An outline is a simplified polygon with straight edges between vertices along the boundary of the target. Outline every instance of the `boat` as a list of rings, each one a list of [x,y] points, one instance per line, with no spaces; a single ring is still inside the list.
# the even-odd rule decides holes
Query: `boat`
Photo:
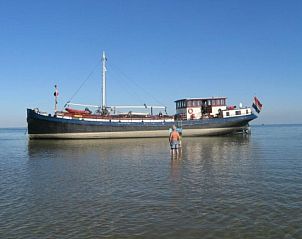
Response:
[[[167,107],[163,106],[144,105],[132,106],[108,106],[106,103],[106,63],[107,59],[103,51],[102,58],[102,105],[87,105],[68,102],[65,109],[61,111],[57,110],[57,105],[58,91],[56,85],[54,94],[55,100],[55,109],[53,114],[40,111],[38,108],[31,109],[27,109],[28,134],[30,139],[90,139],[135,138],[168,137],[170,130],[174,124],[180,130],[183,137],[190,136],[211,136],[231,134],[241,132],[247,132],[249,128],[249,122],[257,118],[251,107],[233,106],[227,106],[226,97],[188,98],[179,99],[175,101],[176,107],[176,114],[172,115],[167,114]],[[85,109],[76,109],[76,107],[82,107]]]

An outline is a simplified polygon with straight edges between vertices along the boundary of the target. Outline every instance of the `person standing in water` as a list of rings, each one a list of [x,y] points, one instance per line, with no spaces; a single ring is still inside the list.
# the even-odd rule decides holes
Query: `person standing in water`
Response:
[[[180,136],[179,134],[176,130],[176,126],[174,125],[173,124],[172,131],[170,134],[169,140],[171,148],[171,154],[177,153],[178,155],[179,147]]]

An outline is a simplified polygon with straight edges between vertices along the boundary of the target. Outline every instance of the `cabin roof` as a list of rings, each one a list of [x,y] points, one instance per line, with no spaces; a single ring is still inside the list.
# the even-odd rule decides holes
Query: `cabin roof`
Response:
[[[194,100],[203,100],[218,99],[225,99],[228,97],[209,97],[205,98],[185,98],[174,101],[175,102],[183,101]]]

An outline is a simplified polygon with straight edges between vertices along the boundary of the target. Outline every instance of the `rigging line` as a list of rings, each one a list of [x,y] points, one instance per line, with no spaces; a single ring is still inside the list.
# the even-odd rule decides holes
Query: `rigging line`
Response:
[[[132,92],[128,89],[130,88],[128,84],[126,83],[128,82],[123,81],[119,81],[117,80],[113,77],[110,79],[118,83],[124,85],[122,86],[126,86],[123,89],[127,92],[125,92],[128,96],[132,96],[135,95],[142,103],[142,104],[146,103],[142,97],[138,94],[134,93],[136,92]],[[119,78],[118,74],[115,73],[118,73],[114,70],[112,68],[110,72],[117,76],[117,78]]]
[[[89,79],[92,75],[96,69],[99,64],[99,61],[93,68],[91,72],[90,72],[86,78],[81,84],[80,86],[70,98],[66,103],[64,107],[65,107],[67,103],[72,102],[70,101],[74,98],[84,85]]]
[[[132,83],[138,88],[145,92],[150,97],[154,100],[161,105],[165,105],[161,102],[151,94],[144,88],[140,86],[137,82],[133,81],[130,80],[127,76],[121,69],[111,62],[110,61],[110,65],[114,67],[112,68],[116,68],[120,73],[128,82]]]

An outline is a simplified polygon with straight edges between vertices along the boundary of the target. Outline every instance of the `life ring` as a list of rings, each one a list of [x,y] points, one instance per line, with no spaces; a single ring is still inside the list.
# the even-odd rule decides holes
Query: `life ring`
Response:
[[[193,113],[193,109],[191,107],[189,110],[188,108],[188,113],[191,114]]]

